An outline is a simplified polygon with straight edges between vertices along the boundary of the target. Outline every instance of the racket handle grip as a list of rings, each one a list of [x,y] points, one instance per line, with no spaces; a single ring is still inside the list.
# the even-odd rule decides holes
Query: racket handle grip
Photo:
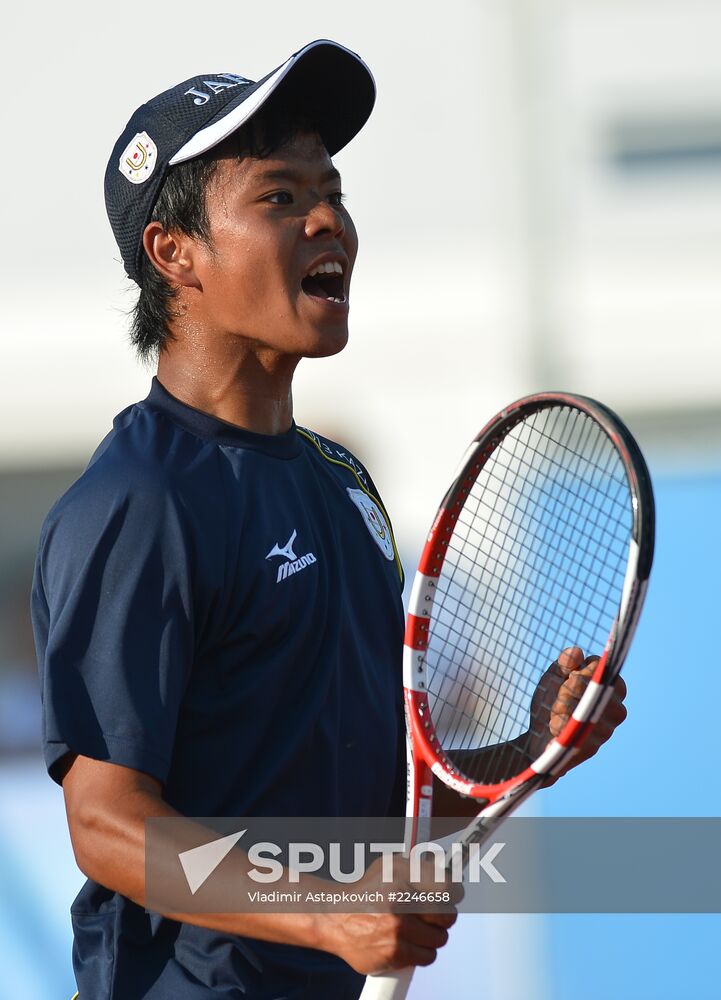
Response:
[[[389,973],[367,977],[365,985],[358,1000],[403,1000],[407,995],[415,969],[411,966]]]

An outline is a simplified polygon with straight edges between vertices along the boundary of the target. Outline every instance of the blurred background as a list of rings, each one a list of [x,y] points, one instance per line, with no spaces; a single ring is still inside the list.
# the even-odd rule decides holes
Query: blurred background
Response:
[[[136,362],[127,344],[127,313],[134,299],[103,211],[102,180],[108,152],[137,104],[197,72],[235,71],[257,79],[314,37],[330,37],[361,53],[376,75],[380,95],[372,120],[337,160],[362,242],[352,294],[351,344],[341,356],[300,366],[295,393],[297,420],[347,444],[368,464],[391,513],[408,572],[412,572],[424,531],[467,443],[499,406],[537,389],[561,388],[597,396],[622,414],[645,448],[656,484],[659,521],[656,566],[640,631],[627,666],[630,718],[604,753],[544,795],[536,808],[548,815],[719,815],[718,658],[721,462],[721,0],[461,0],[331,5],[196,3],[119,8],[71,0],[58,5],[42,0],[5,11],[2,42],[3,205],[0,406],[0,1000],[67,1000],[73,992],[68,907],[81,882],[69,845],[60,790],[46,777],[38,750],[40,712],[27,603],[41,520],[54,500],[77,477],[118,410],[147,394],[151,373]],[[516,1000],[712,998],[717,994],[719,915],[464,917],[435,966],[417,975],[411,996]]]

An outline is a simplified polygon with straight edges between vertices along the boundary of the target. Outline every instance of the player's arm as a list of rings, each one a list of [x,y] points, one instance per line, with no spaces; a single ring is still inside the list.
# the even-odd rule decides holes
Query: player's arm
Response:
[[[145,820],[150,817],[176,817],[180,815],[163,800],[161,783],[143,772],[86,757],[68,755],[62,782],[72,844],[78,866],[89,878],[143,906],[145,897]],[[368,973],[411,965],[429,965],[447,938],[447,929],[455,921],[455,914],[428,914],[280,913],[220,913],[210,914],[164,913],[173,919],[226,933],[324,950],[339,956],[358,972]],[[228,860],[235,864],[239,887],[250,864],[242,851],[234,851]]]
[[[579,702],[593,673],[597,657],[585,657],[580,647],[567,647],[542,677],[532,699],[530,724],[527,732],[501,746],[493,746],[477,750],[458,750],[449,752],[452,758],[464,772],[482,773],[486,784],[499,782],[509,775],[519,772],[519,753],[523,759],[523,768],[540,756],[548,742],[563,729]],[[601,716],[575,755],[571,758],[563,771],[545,782],[546,788],[554,783],[561,775],[594,755],[625,719],[627,713],[623,703],[626,693],[626,686],[622,678],[617,678],[615,689]],[[474,817],[478,812],[478,804],[474,799],[461,797],[441,781],[434,778],[434,813],[439,816]],[[471,767],[463,762],[469,755],[475,760]],[[492,770],[482,764],[484,755],[488,758]]]

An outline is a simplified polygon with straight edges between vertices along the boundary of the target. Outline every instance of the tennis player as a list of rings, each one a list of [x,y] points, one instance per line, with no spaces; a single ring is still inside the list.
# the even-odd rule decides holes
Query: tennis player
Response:
[[[147,816],[395,816],[403,812],[405,769],[401,694],[402,572],[388,516],[367,470],[345,448],[293,423],[292,378],[300,359],[335,355],[347,342],[350,283],[358,242],[331,157],[361,129],[376,99],[372,76],[360,58],[337,43],[312,42],[257,83],[235,73],[211,73],[188,79],[138,108],[115,145],[105,176],[106,205],[127,274],[140,286],[131,335],[141,357],[158,360],[148,397],[120,413],[81,477],[50,511],[41,535],[33,593],[33,615],[43,692],[45,757],[51,778],[62,784],[75,858],[88,879],[72,907],[74,968],[80,1000],[203,1000],[212,996],[253,1000],[350,1000],[359,996],[366,973],[433,961],[454,915],[265,914],[163,915],[144,910],[144,826]],[[582,686],[581,650],[571,650],[554,670]],[[452,792],[439,788],[439,813],[468,811]],[[620,692],[598,744],[624,716]]]

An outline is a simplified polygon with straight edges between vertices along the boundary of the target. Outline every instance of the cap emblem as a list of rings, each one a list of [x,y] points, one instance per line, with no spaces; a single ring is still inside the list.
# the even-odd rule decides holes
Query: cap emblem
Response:
[[[133,184],[140,184],[149,179],[153,172],[158,157],[156,144],[145,131],[135,135],[121,155],[119,163],[120,172]]]

